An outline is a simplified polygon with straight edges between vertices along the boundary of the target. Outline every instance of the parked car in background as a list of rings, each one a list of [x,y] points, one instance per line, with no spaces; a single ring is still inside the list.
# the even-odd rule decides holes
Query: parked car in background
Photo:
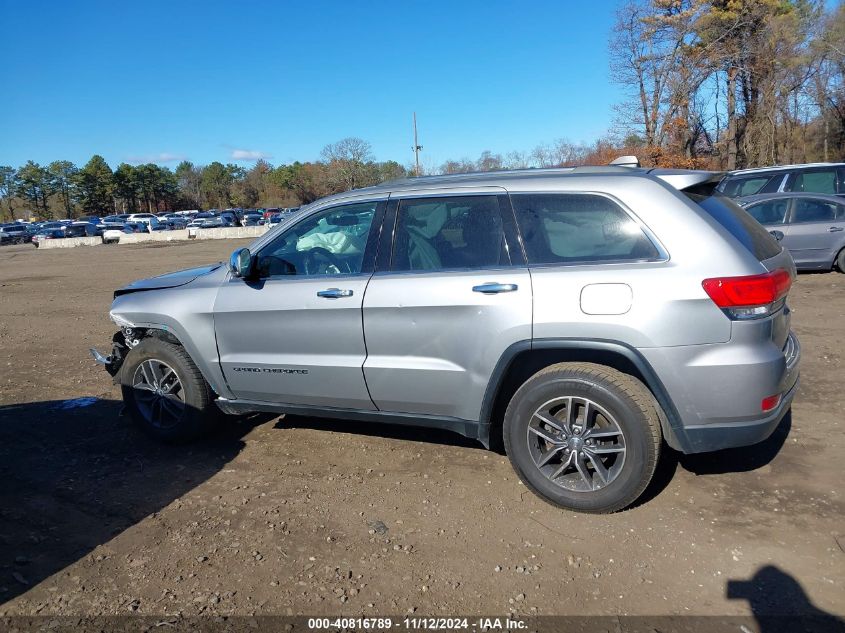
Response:
[[[98,225],[90,222],[80,221],[82,222],[75,222],[65,227],[65,237],[71,238],[72,237],[89,237],[98,235],[102,235],[102,230],[98,230]]]
[[[194,219],[188,224],[189,229],[193,227],[202,229],[209,228],[219,228],[227,225],[225,223],[220,216],[210,212],[203,212],[196,215]]]
[[[845,163],[814,163],[738,170],[729,172],[720,183],[719,190],[729,197],[736,198],[759,194],[786,192],[798,192],[845,196]]]
[[[167,230],[177,230],[186,228],[189,222],[189,218],[184,215],[180,215],[173,213],[166,214],[162,214],[158,216],[159,223]]]
[[[119,238],[123,231],[126,222],[108,222],[101,225],[102,229],[100,234],[103,240],[103,243],[113,243],[119,241]]]
[[[18,244],[27,242],[30,239],[31,235],[30,229],[28,225],[20,223],[11,223],[0,226],[0,244]]]
[[[274,226],[278,224],[292,216],[295,212],[299,210],[299,207],[295,207],[289,208],[280,209],[279,212],[273,214],[268,217],[266,221],[269,226]]]
[[[126,222],[137,223],[143,223],[150,226],[152,230],[159,230],[162,228],[161,224],[156,216],[152,214],[131,214]]]
[[[207,219],[211,219],[216,217],[215,213],[208,211],[203,211],[205,212],[200,212],[194,215],[188,225],[190,227],[194,226],[199,227],[203,221]]]
[[[241,220],[242,226],[255,226],[262,225],[266,222],[261,212],[256,211],[245,212]]]
[[[126,230],[127,224],[109,223],[102,233],[102,240],[104,244],[118,243],[121,237],[121,236],[128,233],[135,232],[134,229]],[[138,224],[139,230],[142,225]]]
[[[43,242],[47,240],[57,239],[61,239],[65,237],[65,231],[62,229],[53,228],[51,229],[44,229],[40,230],[31,237],[31,241],[37,247]]]
[[[223,211],[217,216],[221,221],[221,226],[238,226],[240,222],[239,216],[233,211]]]
[[[743,197],[736,200],[747,212],[771,232],[791,254],[798,270],[829,270],[836,268],[841,272],[845,272],[845,198],[811,193],[774,193]]]

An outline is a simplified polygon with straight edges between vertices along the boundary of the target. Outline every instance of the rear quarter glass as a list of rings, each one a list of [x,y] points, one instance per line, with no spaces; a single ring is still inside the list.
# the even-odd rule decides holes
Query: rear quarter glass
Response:
[[[683,192],[689,199],[700,207],[724,228],[761,262],[776,256],[781,252],[781,246],[777,241],[759,222],[727,196],[709,186],[685,189]]]

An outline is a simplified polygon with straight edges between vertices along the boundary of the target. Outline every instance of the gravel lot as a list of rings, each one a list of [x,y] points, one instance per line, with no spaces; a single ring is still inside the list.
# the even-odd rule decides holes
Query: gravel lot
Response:
[[[845,418],[845,274],[802,274],[792,292],[793,322],[803,345],[802,384],[792,412],[770,440],[755,447],[690,458],[668,453],[654,484],[638,507],[612,516],[587,516],[559,511],[538,500],[519,483],[506,458],[450,433],[347,422],[263,416],[227,426],[219,435],[187,447],[160,447],[139,434],[120,413],[119,391],[88,355],[89,346],[107,349],[114,327],[107,318],[112,289],[138,278],[222,259],[243,242],[213,241],[155,246],[92,247],[37,252],[29,246],[0,248],[0,583],[0,614],[389,614],[444,615],[467,614],[766,614],[845,613],[845,505],[842,431]],[[90,407],[64,408],[66,399],[97,397]]]

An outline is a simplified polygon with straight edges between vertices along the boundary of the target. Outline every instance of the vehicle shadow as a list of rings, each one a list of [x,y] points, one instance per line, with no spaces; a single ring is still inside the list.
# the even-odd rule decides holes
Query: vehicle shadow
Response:
[[[467,438],[455,432],[445,430],[406,425],[364,421],[341,420],[307,416],[291,415],[285,415],[276,422],[275,428],[303,428],[341,433],[349,433],[374,437],[412,441],[484,450],[483,445],[476,440]]]
[[[254,425],[250,422],[222,425],[220,431],[189,446],[165,446],[143,435],[121,414],[122,402],[91,399],[92,405],[65,409],[70,401],[48,401],[0,407],[0,604],[5,603],[90,553],[94,549],[164,507],[216,474],[239,453],[243,446],[242,436]]]
[[[679,464],[686,470],[697,475],[710,475],[752,471],[768,464],[777,456],[787,439],[792,425],[792,413],[790,409],[772,434],[764,441],[751,446],[723,450],[714,452],[685,455],[676,453]]]
[[[728,580],[726,587],[726,598],[747,601],[757,623],[759,633],[783,633],[797,631],[825,633],[836,631],[845,631],[845,619],[820,609],[813,604],[798,581],[786,572],[773,565],[768,565],[761,568],[748,580]]]

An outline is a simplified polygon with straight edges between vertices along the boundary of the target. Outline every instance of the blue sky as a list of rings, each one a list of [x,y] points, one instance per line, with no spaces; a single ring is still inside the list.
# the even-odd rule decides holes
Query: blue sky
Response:
[[[368,139],[378,160],[412,161],[412,111],[417,112],[424,163],[436,166],[447,158],[476,157],[485,149],[503,153],[564,137],[576,142],[593,140],[609,129],[620,90],[609,82],[607,43],[616,4],[613,0],[586,2],[325,2],[149,0],[142,2],[85,2],[0,0],[4,25],[0,48],[3,65],[0,109],[0,164],[20,165],[29,159],[44,163],[63,158],[82,165],[94,153],[102,154],[110,164],[153,161],[173,167],[183,157],[200,164],[266,155],[273,164],[318,158],[322,146],[350,135]]]

